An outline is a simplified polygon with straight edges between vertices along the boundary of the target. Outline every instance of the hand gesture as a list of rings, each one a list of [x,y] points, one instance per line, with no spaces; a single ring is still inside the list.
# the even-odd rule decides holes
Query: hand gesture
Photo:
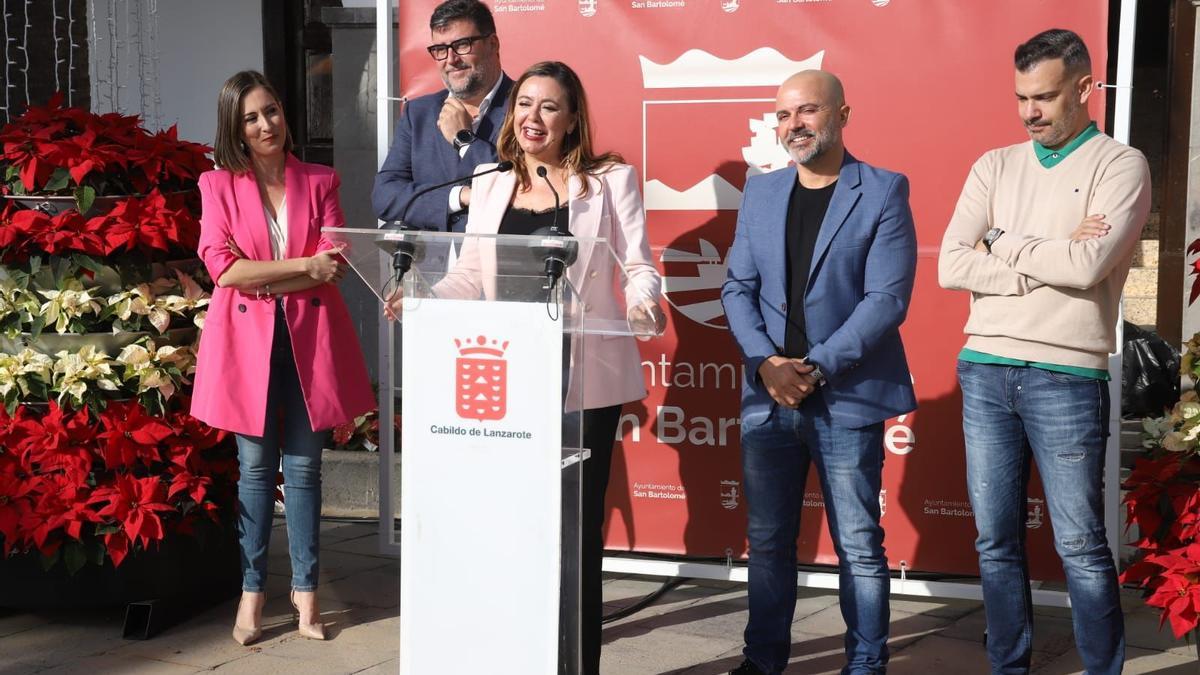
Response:
[[[402,313],[403,305],[403,288],[399,287],[385,300],[384,304],[383,315],[390,320],[395,321],[399,320]]]
[[[800,360],[777,355],[770,357],[763,361],[758,370],[758,375],[772,398],[781,405],[791,408],[797,408],[803,400],[815,390],[817,383],[810,374],[814,367]]]
[[[339,247],[322,251],[311,257],[305,259],[305,273],[314,280],[324,283],[339,283],[345,274],[346,264],[337,259],[344,247]]]
[[[226,245],[230,252],[238,259],[246,259],[247,257],[236,243],[232,237],[227,239]]]
[[[448,143],[453,143],[458,132],[465,129],[471,129],[473,120],[471,114],[463,101],[450,95],[446,100],[440,112],[437,124],[440,131]]]
[[[1072,233],[1070,237],[1071,241],[1083,241],[1102,237],[1107,235],[1110,229],[1110,225],[1104,222],[1105,214],[1094,214],[1087,217]]]
[[[627,318],[631,329],[639,340],[648,341],[651,337],[662,335],[666,326],[666,317],[658,304],[648,301],[644,301],[640,304],[629,308]]]

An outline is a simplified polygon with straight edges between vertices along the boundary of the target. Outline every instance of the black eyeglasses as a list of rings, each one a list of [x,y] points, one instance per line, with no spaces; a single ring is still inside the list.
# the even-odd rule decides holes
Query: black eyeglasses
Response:
[[[468,37],[458,39],[448,44],[436,44],[428,46],[427,50],[434,59],[439,61],[447,59],[451,49],[456,54],[460,56],[469,54],[472,50],[474,42],[491,37],[492,34],[485,34]]]

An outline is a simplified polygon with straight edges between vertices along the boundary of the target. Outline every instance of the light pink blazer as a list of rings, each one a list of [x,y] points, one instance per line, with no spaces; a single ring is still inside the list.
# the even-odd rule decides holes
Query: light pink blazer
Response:
[[[228,287],[215,288],[201,335],[191,414],[214,427],[252,436],[263,436],[275,319],[275,300]],[[359,342],[345,304],[335,284],[326,284],[284,295],[284,308],[295,361],[312,429],[318,431],[334,427],[376,407]],[[261,197],[253,173],[236,175],[222,169],[203,173],[198,181],[202,198],[201,234],[198,253],[215,282],[237,260],[226,244],[231,237],[249,259],[269,261],[273,256]],[[285,168],[287,228],[286,258],[306,257],[333,246],[319,231],[325,226],[341,227],[345,222],[338,200],[339,179],[331,168],[302,162],[289,155]]]
[[[627,308],[645,301],[658,303],[662,279],[651,259],[638,176],[631,165],[613,164],[596,177],[587,176],[588,190],[585,197],[579,198],[580,178],[572,177],[569,182],[569,231],[576,237],[605,237],[623,265],[628,281],[620,292],[616,287],[616,262],[600,247],[581,247],[579,260],[566,271],[589,315],[607,319],[626,319]],[[571,372],[573,376],[582,355],[587,363],[582,385],[572,376],[564,408],[568,411],[605,407],[641,399],[647,394],[635,340],[630,336],[586,335],[581,356],[578,339],[572,345]],[[496,255],[492,240],[468,240],[455,267],[433,288],[438,297],[495,298]],[[466,233],[496,233],[517,187],[516,175],[512,171],[481,176],[472,181],[470,210]],[[478,170],[492,167],[484,164]]]

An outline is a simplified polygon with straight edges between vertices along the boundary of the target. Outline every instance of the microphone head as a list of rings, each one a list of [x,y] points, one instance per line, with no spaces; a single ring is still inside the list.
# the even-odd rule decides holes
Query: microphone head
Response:
[[[539,165],[536,170],[537,175],[542,178],[546,178],[548,172],[544,165]]]
[[[506,160],[499,163],[496,168],[496,171],[503,172],[509,171],[513,169],[514,164],[511,160]]]

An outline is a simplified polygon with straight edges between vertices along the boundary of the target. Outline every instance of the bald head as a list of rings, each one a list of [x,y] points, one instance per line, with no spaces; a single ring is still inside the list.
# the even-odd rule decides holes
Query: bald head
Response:
[[[848,121],[850,109],[845,103],[844,89],[839,79],[829,72],[818,70],[805,70],[790,76],[778,89],[776,101],[777,137],[798,166],[821,170],[839,166],[843,152],[842,129]]]
[[[839,108],[845,105],[845,97],[843,85],[838,77],[826,71],[813,69],[798,72],[787,78],[778,90],[777,98],[786,91],[793,90],[800,90],[818,97],[832,107]]]

